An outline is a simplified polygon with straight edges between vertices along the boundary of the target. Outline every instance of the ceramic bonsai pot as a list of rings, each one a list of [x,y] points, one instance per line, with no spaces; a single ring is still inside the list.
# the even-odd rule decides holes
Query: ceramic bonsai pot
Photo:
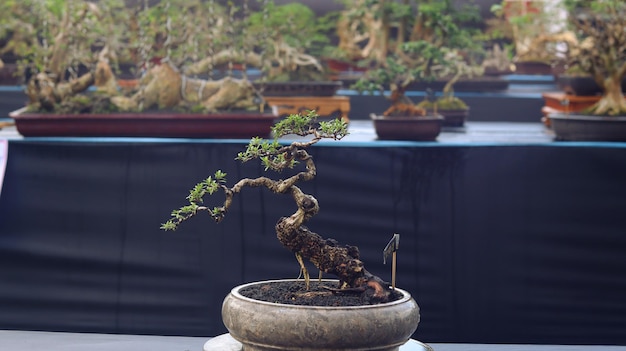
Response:
[[[187,113],[145,112],[139,113],[77,114],[27,113],[22,109],[9,114],[15,121],[16,127],[19,133],[26,137],[56,136],[69,137],[168,137],[191,138],[250,138],[254,136],[268,136],[271,131],[271,127],[276,118],[275,114],[264,114],[243,112],[239,113],[229,112],[207,114]]]
[[[541,93],[545,103],[545,106],[560,112],[579,112],[592,106],[600,100],[601,96],[582,96],[574,95],[558,92]]]
[[[443,117],[442,127],[463,127],[469,115],[469,109],[463,110],[457,110],[437,109],[437,113]]]
[[[388,140],[403,140],[426,141],[435,141],[441,131],[443,123],[444,117],[440,115],[430,115],[417,117],[413,116],[409,117],[387,117],[373,114],[369,116],[373,120],[376,133],[379,139]]]
[[[241,285],[233,289],[223,302],[222,313],[223,321],[231,336],[242,344],[245,351],[303,350],[359,350],[396,351],[408,341],[417,328],[420,318],[418,305],[407,291],[395,289],[403,295],[401,299],[387,303],[373,305],[338,307],[340,306],[306,306],[272,303],[252,299],[244,296],[240,291],[251,286],[268,284],[281,281],[267,281]],[[338,283],[334,280],[330,280],[329,285]]]
[[[550,75],[553,73],[551,65],[547,63],[538,61],[519,61],[515,62],[515,72],[516,74],[537,75]]]
[[[548,116],[556,140],[571,141],[626,141],[626,116],[598,116],[574,114],[556,113],[550,113]]]
[[[509,85],[509,81],[500,77],[490,76],[482,76],[482,77],[459,79],[454,85],[454,92],[482,92],[503,91],[508,89]],[[436,91],[442,91],[448,82],[450,80],[444,79],[440,79],[432,81],[417,81],[410,83],[407,90],[416,91],[425,91],[429,89]]]
[[[357,65],[358,60],[352,61],[344,61],[336,59],[330,58],[325,58],[324,60],[328,69],[334,72],[364,72],[368,69],[365,67],[360,67]]]

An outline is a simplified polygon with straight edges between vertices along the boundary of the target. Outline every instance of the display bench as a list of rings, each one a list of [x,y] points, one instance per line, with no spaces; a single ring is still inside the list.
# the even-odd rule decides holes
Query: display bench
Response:
[[[541,124],[468,122],[466,133],[442,133],[437,142],[390,142],[376,140],[370,121],[350,121],[350,136],[338,142],[324,141],[311,149],[318,170],[314,181],[303,184],[303,190],[317,196],[321,210],[307,225],[312,231],[358,247],[369,271],[390,280],[390,265],[383,265],[382,250],[393,233],[401,234],[396,284],[412,294],[421,307],[421,323],[413,339],[428,343],[626,344],[626,269],[626,217],[622,208],[626,193],[626,143],[557,143]],[[191,186],[221,168],[230,183],[240,177],[261,174],[262,164],[233,162],[249,140],[229,139],[83,138],[22,138],[5,129],[1,131],[9,140],[7,167],[0,202],[0,322],[0,329],[10,329],[139,334],[216,336],[226,332],[221,321],[221,302],[231,288],[244,282],[298,276],[299,268],[294,257],[275,240],[274,223],[295,210],[289,197],[275,197],[259,188],[243,193],[222,223],[216,224],[209,218],[197,218],[173,233],[158,230],[173,209],[182,205]]]
[[[468,120],[482,122],[540,122],[541,116],[541,110],[544,104],[541,93],[557,90],[553,76],[524,76],[514,75],[502,78],[509,82],[508,88],[502,91],[484,92],[467,91],[455,92],[457,96],[463,99],[472,109]],[[346,120],[370,120],[370,114],[380,114],[390,106],[387,98],[378,94],[371,95],[359,93],[348,88],[339,90],[335,96],[311,100],[307,97],[286,99],[279,97],[271,97],[267,99],[282,105],[282,113],[298,112],[302,109],[319,108],[325,113],[338,113]],[[23,107],[27,100],[22,86],[0,86],[0,118],[7,117],[9,113]],[[415,102],[421,101],[425,96],[424,91],[409,91],[406,95]]]

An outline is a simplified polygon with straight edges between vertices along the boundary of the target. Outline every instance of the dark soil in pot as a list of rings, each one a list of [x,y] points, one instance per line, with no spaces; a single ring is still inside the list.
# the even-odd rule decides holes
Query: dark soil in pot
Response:
[[[366,299],[361,292],[335,291],[337,287],[327,281],[319,282],[315,280],[311,280],[310,290],[306,290],[304,280],[300,281],[286,281],[274,282],[242,288],[239,292],[242,295],[249,298],[262,301],[285,304],[307,306],[361,306],[368,304]],[[400,292],[394,291],[392,294],[392,301],[398,300],[403,296]]]

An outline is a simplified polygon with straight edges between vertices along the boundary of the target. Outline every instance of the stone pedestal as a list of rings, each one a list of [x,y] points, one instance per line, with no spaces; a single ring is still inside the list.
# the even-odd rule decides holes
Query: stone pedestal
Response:
[[[230,336],[230,334],[223,334],[209,340],[204,344],[203,351],[243,351],[242,344]],[[411,338],[408,342],[400,347],[400,351],[433,351],[433,349],[428,345],[412,339]]]

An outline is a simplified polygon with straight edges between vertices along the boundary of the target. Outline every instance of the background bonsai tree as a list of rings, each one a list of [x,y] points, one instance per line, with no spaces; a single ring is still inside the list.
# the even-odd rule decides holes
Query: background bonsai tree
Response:
[[[233,63],[248,59],[247,54],[253,50],[246,40],[245,22],[249,14],[246,10],[229,3],[227,7],[220,5],[217,0],[168,0],[157,2],[151,5],[146,4],[133,9],[134,15],[130,30],[130,48],[134,50],[137,65],[141,73],[138,88],[130,94],[116,96],[111,100],[120,110],[134,111],[152,108],[163,108],[213,112],[220,110],[258,110],[262,100],[247,77],[235,78],[233,74]],[[224,66],[228,67],[226,77],[215,78],[213,70]],[[203,73],[208,79],[199,77]]]
[[[30,106],[35,109],[52,111],[59,108],[75,95],[87,90],[90,86],[99,83],[95,70],[98,61],[107,61],[114,57],[117,49],[115,36],[120,32],[118,24],[124,21],[123,1],[111,0],[97,4],[86,1],[74,1],[64,0],[46,1],[26,0],[10,8],[13,18],[9,31],[13,33],[11,45],[19,57],[19,72],[25,72],[26,92]],[[24,12],[24,6],[30,10]]]
[[[568,54],[569,45],[575,45],[576,39],[574,34],[566,30],[566,14],[559,1],[528,1],[505,0],[492,6],[491,11],[499,18],[503,18],[510,27],[514,50],[514,61],[518,63],[528,62],[543,63],[547,66],[551,65],[558,60],[564,60]]]
[[[226,77],[214,79],[212,69],[226,63],[231,68],[233,62],[253,49],[245,39],[244,23],[249,15],[245,10],[230,3],[228,7],[219,5],[217,0],[171,0],[135,2],[137,7],[131,7],[122,0],[103,0],[96,2],[84,0],[55,0],[49,1],[26,0],[4,4],[13,16],[6,33],[11,33],[11,47],[19,53],[26,77],[26,92],[29,98],[28,110],[77,113],[127,111],[140,111],[163,108],[191,111],[242,110],[258,110],[263,108],[262,99],[247,77],[234,78],[230,69]],[[135,66],[133,72],[139,80],[136,89],[119,89],[119,62],[130,62]],[[208,72],[208,79],[198,77]],[[87,92],[93,86],[96,91]]]
[[[388,87],[391,91],[391,107],[383,113],[387,116],[400,115],[425,115],[425,109],[415,105],[406,97],[405,92],[412,83],[418,81],[430,82],[439,79],[447,79],[446,94],[450,100],[456,100],[452,93],[452,87],[457,80],[475,70],[482,75],[480,67],[471,65],[466,57],[460,54],[462,49],[466,52],[478,48],[472,44],[473,31],[461,28],[457,23],[474,17],[463,17],[457,12],[449,1],[434,1],[398,2],[381,0],[376,2],[371,11],[377,11],[374,17],[376,25],[384,28],[376,41],[380,47],[374,51],[380,54],[380,49],[387,54],[381,57],[370,57],[362,60],[362,64],[372,67],[352,87],[359,91],[383,91]]]
[[[436,113],[438,109],[447,110],[466,110],[470,107],[462,100],[454,95],[454,86],[462,77],[468,77],[481,76],[484,72],[484,67],[481,65],[469,65],[466,61],[456,50],[446,52],[445,59],[447,64],[439,67],[438,77],[444,77],[448,79],[442,90],[442,95],[434,99],[427,98],[417,104],[417,106]]]
[[[343,1],[345,9],[341,12],[337,21],[338,51],[343,52],[343,57],[356,61],[360,61],[360,66],[373,67],[379,67],[386,64],[387,55],[391,53],[402,55],[404,43],[414,41],[426,41],[436,46],[445,46],[453,48],[461,48],[469,50],[480,50],[480,45],[471,39],[472,35],[477,34],[479,30],[471,26],[481,21],[477,6],[465,5],[458,9],[450,0],[404,0],[400,1],[384,0],[364,0],[350,1]]]
[[[297,206],[296,212],[289,216],[280,218],[275,227],[278,240],[295,255],[299,263],[308,289],[310,277],[303,259],[308,259],[322,272],[336,275],[340,282],[337,291],[360,292],[372,302],[384,302],[390,298],[391,292],[389,285],[380,278],[369,273],[360,259],[358,248],[351,246],[342,246],[332,239],[325,239],[305,227],[305,223],[319,211],[318,201],[311,195],[305,193],[296,185],[300,182],[313,180],[317,171],[312,156],[307,152],[307,148],[326,138],[338,140],[347,135],[347,124],[339,119],[331,121],[316,121],[318,115],[312,111],[302,114],[292,114],[274,125],[273,130],[275,137],[274,141],[255,138],[251,140],[245,151],[239,153],[236,159],[240,161],[260,160],[267,170],[280,171],[294,169],[294,174],[283,179],[273,179],[263,176],[256,178],[243,178],[230,187],[226,186],[226,174],[219,171],[198,184],[190,191],[188,204],[172,212],[172,218],[160,227],[166,230],[174,230],[183,222],[201,213],[207,213],[217,222],[223,221],[236,195],[248,187],[263,187],[274,193],[291,196]],[[204,204],[208,197],[221,192],[226,198],[221,205],[211,208]],[[288,145],[281,145],[276,138],[291,134],[307,137],[304,141],[295,141]],[[303,168],[297,171],[297,167]]]
[[[568,0],[567,5],[573,10],[571,22],[580,38],[580,44],[573,49],[571,64],[590,74],[598,85],[603,88],[604,93],[601,99],[588,109],[589,113],[599,115],[626,115],[626,104],[621,85],[623,80],[626,76],[626,25],[626,2],[619,0],[596,1],[592,2],[580,0]]]
[[[318,60],[319,54],[324,46],[330,41],[323,31],[323,26],[312,9],[305,5],[295,2],[277,6],[273,0],[264,0],[260,10],[250,15],[249,24],[246,31],[259,39],[255,41],[255,52],[261,56],[259,60],[263,70],[262,80],[271,81],[318,81],[327,79],[325,69]]]

